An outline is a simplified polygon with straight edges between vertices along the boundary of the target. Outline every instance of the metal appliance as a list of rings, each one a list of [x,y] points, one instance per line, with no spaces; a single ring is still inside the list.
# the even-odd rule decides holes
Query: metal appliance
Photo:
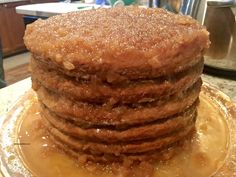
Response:
[[[188,0],[149,0],[149,7],[161,7],[176,13],[181,13],[185,15],[190,15],[194,18],[198,20],[201,24],[205,25],[210,34],[211,45],[209,49],[205,55],[205,70],[208,71],[216,73],[214,74],[227,75],[233,77],[233,79],[236,79],[236,20],[236,0]]]

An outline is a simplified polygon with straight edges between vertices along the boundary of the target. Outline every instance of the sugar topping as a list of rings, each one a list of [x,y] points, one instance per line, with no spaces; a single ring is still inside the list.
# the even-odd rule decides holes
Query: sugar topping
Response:
[[[208,47],[208,32],[195,20],[188,16],[176,15],[159,8],[141,8],[132,6],[130,7],[121,7],[106,9],[89,10],[85,11],[75,12],[54,16],[46,20],[38,20],[32,24],[27,26],[24,39],[27,47],[31,52],[44,58],[48,58],[62,65],[69,70],[74,69],[79,64],[114,64],[114,68],[117,63],[126,65],[139,65],[144,61],[152,65],[158,65],[163,59],[177,55],[181,47],[186,44],[191,43],[193,40],[201,42],[196,43],[196,47],[201,46],[203,49]]]

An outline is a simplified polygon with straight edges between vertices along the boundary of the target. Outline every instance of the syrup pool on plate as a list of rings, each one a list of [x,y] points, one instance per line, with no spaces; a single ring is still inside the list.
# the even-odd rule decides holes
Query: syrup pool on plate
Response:
[[[219,110],[214,105],[209,102],[207,96],[201,93],[200,100],[200,104],[198,110],[198,115],[196,125],[196,132],[191,141],[186,142],[182,150],[175,156],[171,159],[165,162],[159,162],[155,165],[154,172],[154,177],[205,177],[210,176],[216,172],[223,164],[228,151],[229,139],[229,135],[227,123]],[[39,111],[39,106],[36,99],[33,99],[31,105],[21,116],[21,122],[18,128],[18,141],[20,144],[18,151],[25,165],[31,172],[33,176],[44,177],[50,177],[54,176],[61,177],[65,176],[70,177],[115,177],[116,175],[112,173],[110,167],[99,169],[100,166],[93,168],[86,168],[80,165],[72,158],[58,150],[50,141],[47,136],[47,134],[41,122],[41,117]]]

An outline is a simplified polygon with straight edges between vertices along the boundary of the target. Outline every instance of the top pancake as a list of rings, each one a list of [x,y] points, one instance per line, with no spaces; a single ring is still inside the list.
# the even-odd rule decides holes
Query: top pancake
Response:
[[[79,78],[88,79],[95,75],[109,82],[113,82],[113,80],[151,78],[160,76],[170,72],[181,70],[197,62],[196,60],[202,56],[209,44],[208,33],[197,21],[188,16],[176,15],[161,9],[154,8],[124,7],[102,9],[74,12],[60,15],[52,17],[46,20],[38,20],[32,24],[28,25],[25,33],[24,40],[27,47],[33,54],[34,58],[50,64],[54,66],[68,75],[75,76]]]

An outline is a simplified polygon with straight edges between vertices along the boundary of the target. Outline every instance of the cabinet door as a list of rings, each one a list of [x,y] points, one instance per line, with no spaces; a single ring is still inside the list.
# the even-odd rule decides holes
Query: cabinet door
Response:
[[[0,40],[2,41],[0,41],[2,45],[2,49],[3,53],[9,52],[11,49],[11,41],[9,37],[7,22],[6,16],[5,12],[6,12],[5,8],[2,3],[1,5],[0,3]]]
[[[25,2],[20,2],[22,3],[7,3],[2,5],[0,12],[0,34],[2,42],[3,52],[4,56],[15,53],[25,50],[23,39],[25,28],[23,17],[22,15],[16,13],[15,8],[16,6],[26,4]]]

